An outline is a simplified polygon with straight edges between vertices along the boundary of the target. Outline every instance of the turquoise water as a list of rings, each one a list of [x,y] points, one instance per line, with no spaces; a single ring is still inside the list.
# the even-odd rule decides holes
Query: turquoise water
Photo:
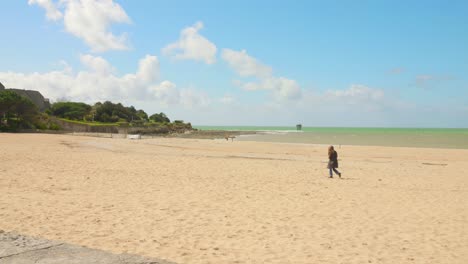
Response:
[[[468,149],[468,128],[368,128],[346,127],[303,127],[301,131],[297,132],[295,126],[233,126],[195,126],[195,128],[202,130],[250,131],[256,131],[261,133],[255,135],[238,137],[239,140],[250,141],[262,141],[275,142],[298,143],[324,144],[337,145],[366,145],[385,146],[408,147],[450,148]]]
[[[468,134],[468,128],[383,128],[361,127],[302,127],[301,131],[306,132],[319,132],[342,133],[433,133],[464,134]],[[290,132],[297,131],[295,126],[195,126],[193,127],[202,130],[215,130],[238,131],[267,131]]]

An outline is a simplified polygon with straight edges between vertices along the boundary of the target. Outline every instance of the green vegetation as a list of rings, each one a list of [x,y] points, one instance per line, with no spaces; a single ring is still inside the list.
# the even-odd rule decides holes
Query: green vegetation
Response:
[[[49,112],[51,115],[69,120],[98,122],[105,123],[113,123],[125,121],[126,122],[141,121],[145,121],[148,119],[148,115],[142,110],[136,110],[133,106],[127,107],[124,106],[120,103],[115,104],[109,101],[103,103],[99,102],[93,106],[80,102],[58,102],[53,104]]]
[[[103,103],[97,102],[93,108],[94,112],[90,114],[94,116],[92,120],[103,122],[115,122],[124,121],[128,122],[137,121],[147,121],[148,115],[142,110],[136,110],[133,106],[125,107],[120,103],[115,104],[109,101]]]
[[[48,113],[54,116],[60,120],[66,122],[96,127],[97,126],[110,126],[131,128],[140,133],[168,133],[172,131],[183,131],[187,129],[192,129],[191,124],[187,124],[180,120],[176,120],[172,123],[165,113],[156,113],[150,116],[145,111],[136,109],[133,106],[127,107],[119,103],[114,103],[107,101],[103,103],[97,101],[93,106],[78,102],[60,102],[54,103]]]
[[[0,92],[0,131],[15,131],[19,129],[32,128],[36,125],[41,127],[40,120],[40,115],[35,105],[29,99],[19,95],[12,91],[4,90]]]
[[[92,107],[84,103],[72,102],[58,102],[54,104],[53,104],[50,110],[51,114],[57,117],[64,118],[71,120],[84,120],[87,115],[89,115],[91,108]]]
[[[182,120],[177,120],[171,123],[169,118],[163,113],[156,113],[150,116],[145,111],[136,109],[133,106],[127,107],[119,103],[113,103],[109,101],[98,102],[91,106],[85,103],[79,102],[56,102],[48,109],[43,113],[39,112],[37,108],[31,100],[12,91],[5,90],[0,92],[0,131],[17,131],[23,129],[43,129],[60,130],[61,126],[68,127],[67,123],[71,123],[96,127],[114,127],[127,128],[144,133],[167,133],[177,131],[184,131],[192,128],[190,123],[185,124]]]
[[[163,123],[170,123],[170,119],[163,113],[162,112],[158,114],[156,114],[158,113],[151,115],[149,119],[154,122]]]
[[[120,103],[113,103],[109,101],[105,101],[104,103],[98,102],[92,106],[81,102],[60,102],[54,103],[49,111],[50,114],[63,120],[81,124],[92,125],[103,125],[126,126],[149,126],[153,123],[163,124],[166,123],[170,123],[170,119],[163,113],[157,113],[150,116],[143,110],[138,110],[132,106],[128,107],[124,106]],[[184,124],[180,121],[176,121],[180,124]]]
[[[58,125],[51,121],[48,114],[39,112],[36,105],[28,98],[21,95],[13,91],[8,90],[0,91],[0,132],[16,132],[20,130],[27,129],[54,130],[59,130],[60,128]]]
[[[86,125],[95,126],[120,126],[118,125],[122,122],[111,123],[107,123],[94,121],[95,122],[89,121],[71,120],[70,119],[62,118],[57,118],[60,120],[65,121],[71,123]]]

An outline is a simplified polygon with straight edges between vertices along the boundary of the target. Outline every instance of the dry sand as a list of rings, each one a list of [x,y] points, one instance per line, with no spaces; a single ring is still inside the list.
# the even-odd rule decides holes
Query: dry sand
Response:
[[[129,253],[161,258],[181,263],[468,263],[468,150],[343,146],[338,150],[344,179],[327,179],[326,146],[315,145],[225,141],[220,140],[172,139],[127,140],[58,135],[18,134],[0,134],[0,229],[121,253]]]

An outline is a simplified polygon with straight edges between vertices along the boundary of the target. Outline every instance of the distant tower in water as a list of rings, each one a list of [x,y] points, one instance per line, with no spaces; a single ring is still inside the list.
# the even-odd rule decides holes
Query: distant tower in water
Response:
[[[302,130],[302,124],[298,124],[297,123],[296,128],[298,131],[301,130]]]

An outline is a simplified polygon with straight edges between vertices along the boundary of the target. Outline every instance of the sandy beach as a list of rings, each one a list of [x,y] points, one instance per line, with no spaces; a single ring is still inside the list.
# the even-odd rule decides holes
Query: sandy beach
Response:
[[[463,264],[468,262],[468,150],[419,148],[356,146],[337,147],[343,179],[329,179],[326,170],[327,146],[320,145],[193,139],[159,138],[140,140],[116,139],[61,135],[31,134],[0,134],[0,230],[51,239],[117,253],[137,254],[180,263],[432,263]]]

